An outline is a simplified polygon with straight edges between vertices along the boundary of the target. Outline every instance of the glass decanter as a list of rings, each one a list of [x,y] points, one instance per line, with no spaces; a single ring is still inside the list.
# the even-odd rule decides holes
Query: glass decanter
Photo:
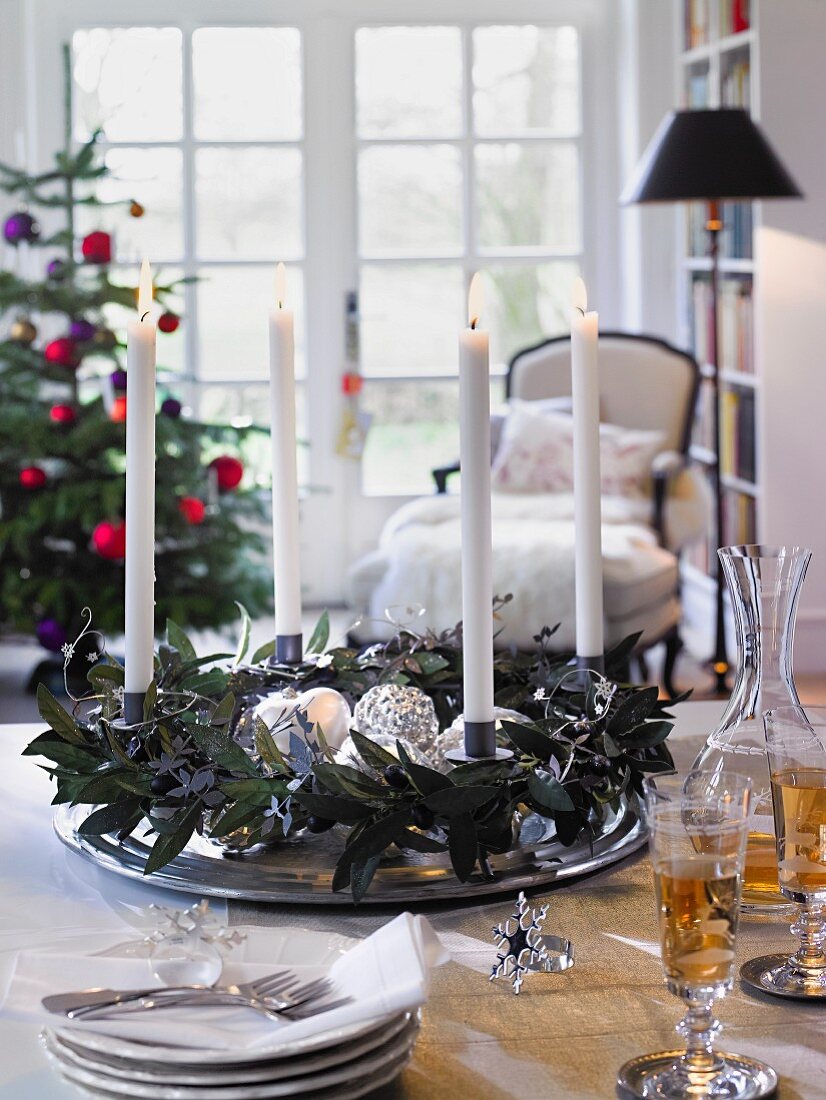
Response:
[[[752,779],[752,805],[743,878],[742,908],[745,912],[770,914],[788,909],[788,901],[780,894],[767,753],[762,718],[769,709],[786,705],[800,705],[792,673],[792,655],[795,618],[802,585],[812,552],[804,548],[744,545],[721,548],[718,553],[729,589],[734,615],[738,656],[737,675],[731,698],[718,726],[693,764],[694,770],[733,770]]]

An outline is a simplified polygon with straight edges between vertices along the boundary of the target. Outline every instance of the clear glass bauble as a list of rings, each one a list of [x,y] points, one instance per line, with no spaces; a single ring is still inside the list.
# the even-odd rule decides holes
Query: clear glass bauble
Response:
[[[694,769],[735,771],[752,778],[752,805],[743,881],[742,908],[753,913],[776,913],[789,904],[779,892],[776,844],[763,714],[775,706],[800,705],[792,673],[793,637],[798,600],[812,552],[804,548],[743,545],[721,548],[718,553],[731,598],[736,632],[737,654],[737,674],[731,697],[717,729],[710,735],[694,764]]]

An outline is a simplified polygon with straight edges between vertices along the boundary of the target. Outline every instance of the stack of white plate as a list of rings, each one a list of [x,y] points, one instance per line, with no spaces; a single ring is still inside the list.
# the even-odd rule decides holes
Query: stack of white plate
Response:
[[[272,1043],[252,1049],[208,1049],[144,1043],[89,1030],[59,1028],[43,1030],[40,1039],[52,1065],[63,1078],[93,1096],[138,1097],[154,1100],[191,1100],[208,1097],[214,1100],[257,1100],[265,1098],[298,1096],[322,1100],[355,1100],[392,1081],[410,1060],[419,1028],[419,1013],[408,1013],[342,1025],[302,1039],[279,1043],[275,1032]],[[296,930],[251,929],[250,943],[258,956],[264,949],[277,965],[292,961],[302,973],[322,972],[351,942],[340,936]]]

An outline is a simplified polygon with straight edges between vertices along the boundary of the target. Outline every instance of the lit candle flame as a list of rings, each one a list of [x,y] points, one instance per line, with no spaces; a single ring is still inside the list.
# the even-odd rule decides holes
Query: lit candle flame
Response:
[[[140,271],[138,297],[138,311],[141,321],[151,309],[153,297],[153,290],[151,270],[148,261],[144,258],[141,265]]]
[[[480,273],[476,272],[473,276],[470,283],[468,298],[468,322],[471,329],[477,329],[484,306],[484,294],[482,281]]]
[[[278,309],[284,308],[283,307],[286,296],[286,269],[283,262],[279,262],[276,267],[275,282],[275,295]]]
[[[572,307],[584,315],[587,310],[587,293],[586,286],[583,279],[578,276],[574,281],[572,293]]]

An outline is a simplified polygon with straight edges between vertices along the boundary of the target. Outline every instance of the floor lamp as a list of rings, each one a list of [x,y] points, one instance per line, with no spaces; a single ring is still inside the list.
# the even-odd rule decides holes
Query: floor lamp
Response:
[[[714,534],[718,548],[723,542],[723,503],[721,479],[721,427],[718,347],[719,341],[718,280],[719,235],[722,228],[719,202],[802,197],[801,192],[746,109],[727,108],[677,111],[667,114],[645,151],[620,200],[623,204],[701,201],[706,203],[706,224],[711,272],[712,327],[709,336],[709,364],[712,368],[714,465],[712,481],[715,501]],[[714,567],[715,595],[715,646],[711,664],[718,694],[728,691],[728,662],[724,620],[724,578],[715,554]]]

